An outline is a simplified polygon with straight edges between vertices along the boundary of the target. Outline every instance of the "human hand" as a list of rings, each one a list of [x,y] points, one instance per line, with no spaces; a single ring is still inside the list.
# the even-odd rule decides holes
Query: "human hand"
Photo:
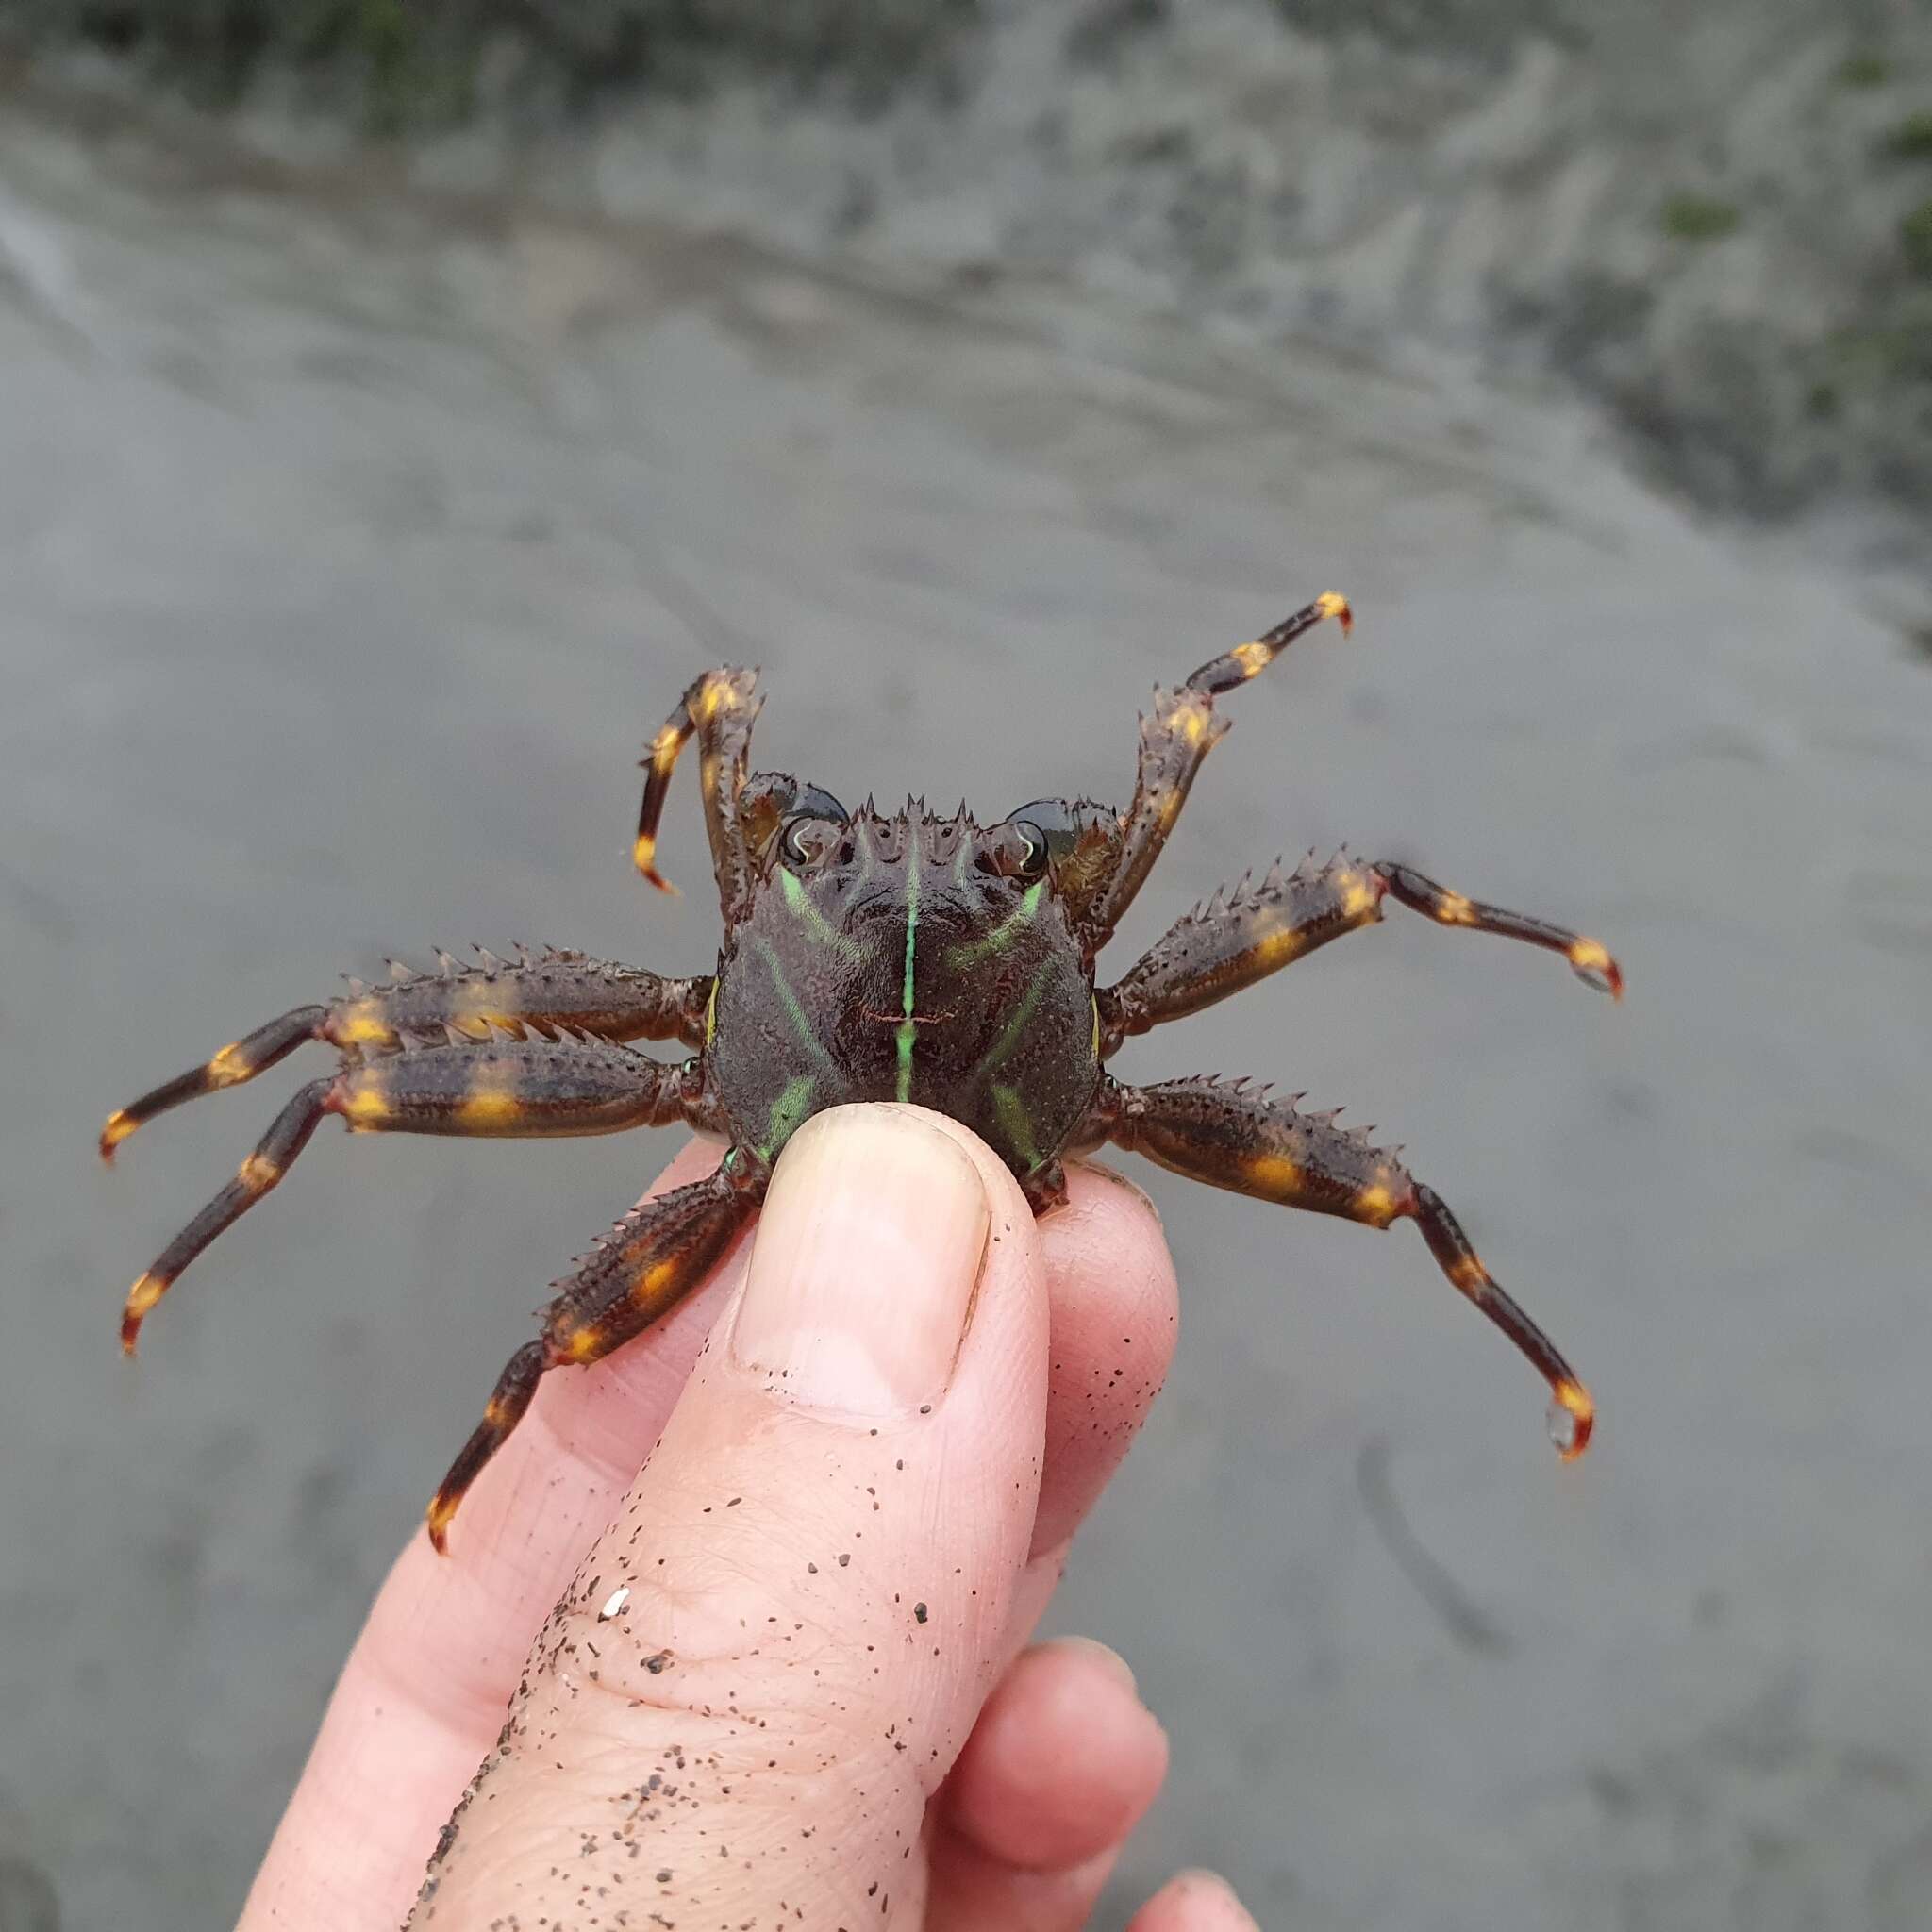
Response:
[[[921,1927],[939,1932],[1074,1932],[1166,1773],[1167,1742],[1118,1657],[1080,1641],[1027,1646],[1075,1530],[1117,1468],[1165,1375],[1176,1323],[1174,1277],[1154,1215],[1136,1191],[1091,1171],[1073,1174],[1071,1205],[1036,1224],[1007,1169],[957,1124],[911,1108],[841,1108],[809,1121],[785,1151],[753,1239],[645,1342],[580,1374],[545,1376],[531,1412],[465,1506],[445,1560],[413,1538],[376,1599],[243,1913],[241,1931],[391,1932],[408,1913],[412,1927]],[[1254,1922],[1217,1878],[1178,1877],[1135,1916],[1131,1932],[1254,1932]],[[701,1175],[716,1154],[694,1146],[674,1162],[659,1188]]]

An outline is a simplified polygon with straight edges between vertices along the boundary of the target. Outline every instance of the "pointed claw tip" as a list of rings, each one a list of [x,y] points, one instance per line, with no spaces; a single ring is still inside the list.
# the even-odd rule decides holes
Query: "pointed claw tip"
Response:
[[[446,1505],[440,1496],[432,1501],[425,1515],[425,1526],[428,1539],[438,1557],[448,1557],[448,1524],[455,1512],[454,1505]]]
[[[641,835],[634,843],[633,857],[636,869],[655,889],[674,896],[678,895],[678,889],[658,871],[655,861],[656,838],[648,835]]]
[[[1569,949],[1568,961],[1577,976],[1596,990],[1607,992],[1613,1000],[1622,1001],[1624,986],[1623,972],[1617,961],[1599,941],[1580,938]]]
[[[1563,1462],[1577,1460],[1588,1448],[1593,1432],[1595,1413],[1593,1399],[1580,1383],[1564,1381],[1555,1384],[1549,1420],[1552,1439]]]
[[[120,1335],[124,1354],[132,1357],[135,1352],[137,1339],[145,1318],[161,1298],[169,1283],[150,1272],[138,1278],[128,1292],[121,1321]]]
[[[140,1123],[130,1118],[125,1110],[117,1110],[108,1116],[100,1134],[98,1144],[100,1155],[103,1160],[111,1164],[115,1150],[137,1130]]]
[[[1324,592],[1316,599],[1316,609],[1322,617],[1333,617],[1339,620],[1345,637],[1353,631],[1354,614],[1348,599],[1340,592]]]

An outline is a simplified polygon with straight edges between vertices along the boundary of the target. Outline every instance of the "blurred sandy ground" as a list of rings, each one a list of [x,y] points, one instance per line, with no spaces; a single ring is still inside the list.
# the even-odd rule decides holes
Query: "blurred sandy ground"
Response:
[[[1602,1402],[1600,1448],[1563,1471],[1542,1442],[1541,1390],[1401,1231],[1385,1240],[1153,1177],[1188,1295],[1180,1365],[1147,1437],[1078,1551],[1058,1619],[1120,1645],[1175,1737],[1174,1786],[1124,1870],[1116,1911],[1182,1859],[1222,1865],[1272,1927],[1507,1932],[1932,1924],[1932,1612],[1927,962],[1932,956],[1932,677],[1858,584],[1781,541],[1702,527],[1626,477],[1583,413],[1419,360],[1247,347],[1052,279],[845,270],[671,225],[575,224],[342,180],[297,194],[262,168],[77,135],[16,103],[0,123],[0,1924],[203,1929],[233,1913],[368,1595],[550,1278],[669,1152],[669,1141],[501,1147],[320,1138],[290,1185],[194,1271],[130,1370],[113,1348],[120,1292],[270,1117],[276,1080],[170,1119],[101,1173],[91,1141],[108,1107],[386,952],[529,939],[691,971],[716,942],[708,895],[647,896],[625,862],[639,742],[697,666],[728,658],[765,666],[764,758],[850,792],[967,794],[990,814],[1046,791],[1125,792],[1144,691],[1331,585],[1356,599],[1357,641],[1317,638],[1250,691],[1120,949],[1120,962],[1223,877],[1312,844],[1417,859],[1457,886],[1599,931],[1631,975],[1620,1010],[1540,957],[1399,918],[1128,1054],[1130,1074],[1252,1070],[1381,1125],[1461,1212],[1499,1275],[1570,1349]],[[679,787],[664,856],[704,875],[694,798]],[[1419,1591],[1419,1548],[1454,1582]]]

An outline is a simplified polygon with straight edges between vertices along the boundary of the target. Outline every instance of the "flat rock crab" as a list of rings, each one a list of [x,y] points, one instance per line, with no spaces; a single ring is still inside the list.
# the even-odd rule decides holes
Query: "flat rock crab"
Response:
[[[647,880],[669,890],[656,864],[658,828],[675,760],[694,736],[724,934],[713,974],[673,978],[558,950],[442,966],[280,1015],[109,1117],[99,1141],[105,1157],[148,1120],[189,1098],[250,1079],[311,1039],[338,1049],[339,1071],[298,1091],[231,1179],[132,1286],[121,1324],[124,1347],[192,1259],[275,1185],[327,1114],[357,1131],[509,1137],[588,1135],[681,1122],[727,1144],[713,1174],[634,1208],[560,1284],[539,1334],[511,1356],[476,1427],[428,1506],[428,1532],[440,1550],[461,1498],[524,1414],[542,1374],[597,1359],[647,1328],[703,1277],[756,1212],[782,1147],[809,1115],[843,1102],[894,1098],[940,1109],[974,1129],[1008,1162],[1038,1214],[1065,1198],[1063,1160],[1112,1141],[1197,1181],[1379,1227],[1412,1220],[1448,1279],[1507,1335],[1551,1387],[1553,1434],[1566,1457],[1582,1453],[1593,1424],[1592,1400],[1553,1343],[1492,1279],[1441,1198],[1363,1134],[1245,1082],[1197,1076],[1136,1088],[1105,1071],[1125,1040],[1221,1000],[1347,932],[1379,921],[1389,897],[1441,924],[1516,938],[1559,954],[1589,984],[1620,994],[1621,969],[1597,941],[1466,897],[1404,865],[1340,857],[1241,880],[1187,914],[1115,984],[1097,986],[1095,962],[1161,852],[1203,760],[1228,727],[1215,700],[1262,672],[1291,641],[1328,617],[1351,625],[1347,600],[1329,592],[1165,691],[1141,719],[1136,791],[1124,811],[1086,800],[1041,800],[984,827],[966,813],[848,811],[827,791],[787,775],[750,773],[756,672],[719,668],[695,679],[650,744],[634,860]],[[675,1064],[631,1050],[632,1040],[678,1040],[692,1051]]]

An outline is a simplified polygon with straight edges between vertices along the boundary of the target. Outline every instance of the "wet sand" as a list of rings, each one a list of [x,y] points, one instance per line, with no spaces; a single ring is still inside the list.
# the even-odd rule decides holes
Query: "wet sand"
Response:
[[[45,1874],[71,1926],[205,1927],[234,1912],[366,1600],[551,1278],[670,1152],[670,1137],[525,1147],[320,1138],[288,1185],[182,1282],[128,1368],[113,1345],[120,1293],[271,1117],[274,1078],[151,1127],[102,1173],[91,1146],[106,1109],[271,1014],[439,943],[554,941],[681,972],[708,965],[716,934],[706,894],[649,896],[627,870],[639,745],[692,672],[721,658],[764,666],[763,756],[854,793],[967,795],[990,813],[1051,790],[1124,794],[1145,692],[1326,587],[1354,597],[1357,639],[1315,638],[1226,707],[1234,723],[1118,949],[1118,965],[1225,876],[1340,841],[1601,934],[1631,978],[1619,1009],[1541,956],[1391,917],[1260,990],[1128,1049],[1128,1076],[1249,1070],[1381,1124],[1592,1382],[1600,1444],[1571,1470],[1548,1453],[1535,1378],[1440,1280],[1419,1241],[1293,1217],[1132,1167],[1165,1214],[1187,1295],[1179,1365],[1143,1443],[1078,1549],[1057,1620],[1121,1646],[1175,1740],[1174,1788],[1123,1866],[1118,1912],[1180,1860],[1224,1867],[1269,1924],[1309,1928],[1917,1927],[1932,1880],[1932,1611],[1927,965],[1932,950],[1932,678],[1857,585],[1781,541],[1701,526],[1627,478],[1587,415],[1424,363],[1240,344],[1054,281],[858,271],[666,225],[572,224],[478,200],[284,189],[255,166],[192,166],[17,110],[0,121],[0,587],[8,702],[0,709],[0,1020],[8,1103],[0,1118],[0,1914]],[[678,786],[662,854],[690,888],[704,875],[693,787]]]

